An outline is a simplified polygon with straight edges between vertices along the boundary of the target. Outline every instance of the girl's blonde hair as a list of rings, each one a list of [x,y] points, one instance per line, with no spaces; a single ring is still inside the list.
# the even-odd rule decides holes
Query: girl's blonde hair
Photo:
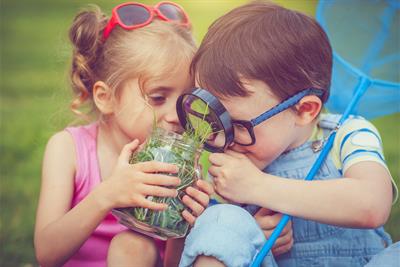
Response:
[[[159,80],[179,71],[177,67],[181,66],[182,62],[190,62],[196,50],[196,46],[190,30],[177,24],[159,20],[155,20],[145,27],[132,30],[124,30],[118,26],[114,28],[107,40],[103,41],[103,31],[107,23],[108,19],[96,5],[77,14],[69,31],[69,37],[73,46],[72,63],[70,73],[70,78],[75,97],[71,104],[71,108],[74,113],[87,118],[91,115],[99,115],[92,99],[92,88],[96,81],[103,81],[111,88],[114,96],[118,96],[118,91],[128,79],[139,78],[139,87],[143,90],[149,80]],[[80,110],[86,105],[89,109],[85,111]]]

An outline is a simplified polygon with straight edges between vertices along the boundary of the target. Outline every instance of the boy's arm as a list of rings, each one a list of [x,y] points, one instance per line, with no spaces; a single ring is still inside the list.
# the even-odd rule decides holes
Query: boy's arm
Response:
[[[254,201],[259,205],[284,213],[299,217],[317,221],[324,223],[348,227],[367,228],[375,228],[384,224],[389,216],[392,200],[392,187],[390,175],[386,169],[377,162],[360,162],[350,167],[345,173],[345,177],[336,179],[312,181],[294,180],[263,174],[264,179],[260,179],[261,186],[254,188]]]
[[[310,210],[301,212],[300,216],[332,224],[359,227],[376,227],[384,224],[390,213],[392,198],[392,188],[396,195],[396,187],[394,183],[384,160],[382,142],[378,130],[368,121],[362,118],[356,117],[345,122],[338,131],[330,154],[335,165],[344,175],[338,179],[327,181],[315,181],[311,182],[299,181],[304,189],[298,188],[304,194],[303,198],[295,199],[295,206],[309,198],[314,200],[315,204],[309,202],[307,206]],[[289,195],[289,199],[298,193],[294,192]],[[289,184],[297,187],[297,181]],[[294,216],[297,211],[291,211]],[[299,213],[302,208],[298,207]]]
[[[342,169],[345,177],[336,177],[326,180],[317,180],[309,181],[288,179],[267,174],[258,169],[246,156],[230,150],[224,154],[211,154],[209,158],[212,165],[208,171],[215,177],[216,191],[227,199],[242,203],[255,204],[276,211],[307,219],[314,220],[324,223],[350,227],[365,228],[372,228],[384,224],[390,212],[392,199],[392,184],[395,189],[392,179],[383,159],[382,146],[378,132],[367,120],[357,119],[349,123],[342,125],[336,135],[334,148],[336,152],[333,157],[341,166],[337,169]]]

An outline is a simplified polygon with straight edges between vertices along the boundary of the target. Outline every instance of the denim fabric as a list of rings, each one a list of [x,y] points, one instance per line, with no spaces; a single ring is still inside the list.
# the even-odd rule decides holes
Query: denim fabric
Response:
[[[400,265],[400,241],[393,244],[382,251],[373,257],[365,267],[399,267]]]
[[[207,208],[203,214],[197,219],[195,224],[185,242],[185,248],[179,266],[184,267],[191,266],[198,255],[212,256],[216,258],[227,266],[246,267],[250,265],[258,249],[263,245],[266,240],[263,233],[252,216],[242,208],[234,205],[226,204],[218,204]],[[275,267],[277,266],[273,259],[272,254],[268,254],[264,261],[263,266],[270,266]]]
[[[384,250],[392,242],[389,236],[382,227],[374,229],[353,229],[324,224],[313,221],[296,218],[292,218],[294,245],[290,251],[273,259],[270,254],[263,262],[263,266],[281,266],[286,267],[339,266],[348,267],[363,266],[369,262],[373,256]],[[230,267],[243,266],[249,266],[252,260],[260,249],[265,240],[263,233],[250,213],[254,214],[258,207],[248,206],[241,208],[226,204],[218,204],[207,209],[197,220],[194,227],[186,239],[185,246],[180,265],[182,267],[191,266],[198,255],[212,255]],[[321,151],[314,151],[311,140],[297,148],[284,153],[266,168],[263,172],[290,179],[304,179]],[[326,180],[341,177],[339,172],[328,156],[313,180]],[[335,121],[340,117],[330,116],[329,120],[319,124],[324,128],[324,136],[329,135],[330,130],[336,126]]]

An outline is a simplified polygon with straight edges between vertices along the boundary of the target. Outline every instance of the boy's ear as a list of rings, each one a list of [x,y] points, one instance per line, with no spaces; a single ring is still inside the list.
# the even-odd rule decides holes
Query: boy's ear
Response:
[[[308,124],[312,122],[319,114],[322,108],[322,103],[321,99],[317,96],[313,95],[309,95],[302,98],[298,104],[296,105],[297,113],[297,124],[303,126]]]
[[[92,89],[93,97],[96,106],[102,114],[107,115],[112,113],[113,111],[113,100],[112,93],[109,87],[105,83],[101,81],[97,81],[93,86],[93,91]]]

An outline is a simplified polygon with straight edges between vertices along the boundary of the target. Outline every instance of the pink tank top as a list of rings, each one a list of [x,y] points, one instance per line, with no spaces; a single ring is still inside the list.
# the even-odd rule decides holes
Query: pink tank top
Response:
[[[74,192],[71,207],[72,208],[88,195],[93,188],[101,182],[100,171],[97,155],[97,123],[93,123],[85,126],[71,127],[65,129],[72,135],[75,144],[77,165],[74,183]],[[99,225],[84,244],[81,247],[69,260],[64,266],[67,267],[105,267],[109,245],[113,237],[118,233],[128,228],[118,223],[117,220],[110,212]],[[157,241],[157,245],[163,257],[165,245],[165,242]]]

